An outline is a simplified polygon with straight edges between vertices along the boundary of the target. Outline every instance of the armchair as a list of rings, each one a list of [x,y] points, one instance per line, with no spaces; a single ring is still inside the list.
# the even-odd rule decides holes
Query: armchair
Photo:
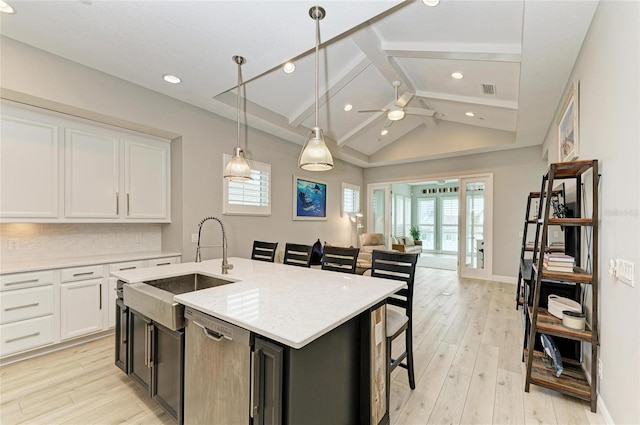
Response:
[[[380,233],[364,233],[359,235],[360,247],[360,253],[358,257],[358,261],[359,265],[366,263],[370,264],[372,259],[372,252],[375,250],[387,250],[385,243],[384,235]]]

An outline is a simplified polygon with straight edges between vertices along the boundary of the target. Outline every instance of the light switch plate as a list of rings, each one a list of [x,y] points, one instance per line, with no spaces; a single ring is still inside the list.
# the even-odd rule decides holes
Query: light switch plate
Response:
[[[632,287],[634,287],[634,263],[623,260],[618,259],[616,262],[616,268],[617,272],[616,274],[618,279]]]

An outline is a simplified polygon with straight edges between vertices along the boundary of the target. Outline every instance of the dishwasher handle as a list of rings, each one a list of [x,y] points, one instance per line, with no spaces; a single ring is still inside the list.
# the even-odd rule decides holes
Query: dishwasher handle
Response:
[[[204,335],[208,338],[216,342],[218,342],[222,340],[225,336],[219,333],[213,331],[207,328],[203,325],[192,319],[192,323],[196,325],[201,328],[202,328]]]

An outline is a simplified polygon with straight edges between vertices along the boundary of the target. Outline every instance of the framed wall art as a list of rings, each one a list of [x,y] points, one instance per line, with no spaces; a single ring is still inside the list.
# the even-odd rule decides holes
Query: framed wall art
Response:
[[[293,220],[327,220],[327,183],[311,179],[305,178],[294,175],[293,178]]]
[[[558,162],[566,162],[578,158],[579,154],[579,81],[575,81],[572,85],[570,89],[562,109],[558,124]]]

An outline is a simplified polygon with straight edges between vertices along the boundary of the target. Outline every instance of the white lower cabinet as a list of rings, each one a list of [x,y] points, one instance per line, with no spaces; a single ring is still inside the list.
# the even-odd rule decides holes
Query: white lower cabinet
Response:
[[[61,306],[60,310],[61,318],[61,340],[64,340],[81,336],[90,333],[99,331],[103,329],[103,278],[81,281],[70,283],[62,283],[60,287],[60,296]]]
[[[30,319],[12,323],[0,325],[1,342],[0,347],[0,352],[2,356],[8,355],[36,348],[53,343],[55,340],[55,324],[54,315],[47,315],[47,316]]]
[[[100,264],[77,267],[0,275],[0,358],[19,356],[27,352],[115,328],[117,290],[117,278],[110,277],[111,272],[180,263],[180,256],[137,260],[108,264]]]

